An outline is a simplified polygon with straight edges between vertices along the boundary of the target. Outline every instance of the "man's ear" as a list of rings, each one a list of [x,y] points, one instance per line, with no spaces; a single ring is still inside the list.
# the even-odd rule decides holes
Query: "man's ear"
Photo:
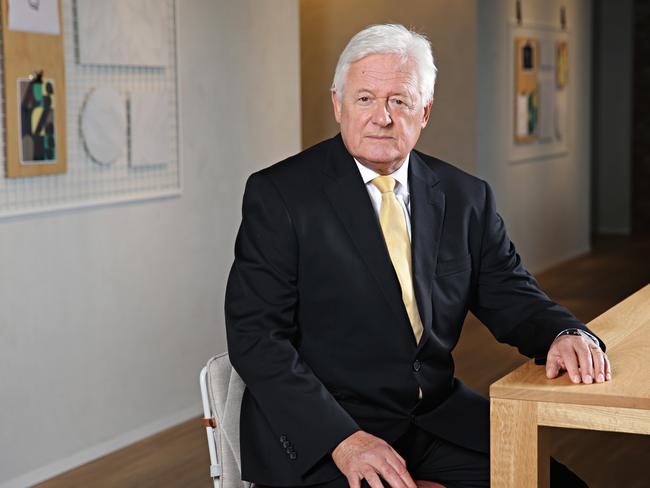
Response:
[[[431,110],[433,102],[430,102],[424,106],[423,119],[422,117],[421,128],[423,129],[425,128],[427,124],[430,117]]]
[[[333,106],[334,113],[336,121],[340,124],[341,122],[341,102],[338,100],[336,92],[333,89],[331,92],[331,98]]]

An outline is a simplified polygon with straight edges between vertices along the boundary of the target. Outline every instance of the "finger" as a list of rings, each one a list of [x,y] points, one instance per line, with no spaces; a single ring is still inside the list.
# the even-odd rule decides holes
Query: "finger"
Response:
[[[413,488],[408,485],[403,480],[394,469],[391,468],[385,471],[380,472],[382,478],[393,488]]]
[[[371,488],[384,488],[383,484],[376,472],[372,470],[368,470],[363,472],[364,477]],[[396,488],[398,487],[393,487]]]
[[[404,458],[395,450],[391,448],[391,449],[395,456],[404,467],[406,467],[407,464]]]
[[[578,341],[574,347],[578,358],[582,381],[587,384],[591,384],[593,382],[594,374],[593,362],[591,350],[585,340],[583,339]]]
[[[575,350],[572,346],[568,347],[562,348],[561,352],[562,356],[562,360],[572,382],[578,384],[576,383],[580,383],[581,379],[579,372],[578,365],[578,361]]]
[[[360,479],[361,479],[359,475],[355,473],[350,474],[352,475],[346,475],[348,482],[350,488],[360,488],[361,482],[360,484]]]
[[[594,374],[594,378],[597,383],[603,383],[605,380],[605,364],[604,355],[602,351],[598,346],[590,344],[589,346],[591,351],[593,364]]]
[[[551,356],[550,350],[547,357],[546,366],[546,375],[548,379],[552,379],[557,377],[560,372],[560,363],[556,357],[556,355]]]
[[[546,374],[548,379],[552,379],[559,376],[562,370],[563,366],[561,359],[561,355],[559,346],[557,342],[554,342],[551,346],[547,355],[545,370],[546,368]]]
[[[394,449],[389,444],[390,451],[386,458],[387,462],[400,474],[404,471],[408,476],[407,464],[404,458]],[[411,479],[410,476],[409,474],[409,479]]]
[[[416,488],[415,482],[412,478],[405,465],[400,462],[401,458],[398,453],[395,452],[395,458],[388,458],[387,462],[400,480],[403,485],[408,488]],[[382,476],[388,481],[391,482],[391,486],[394,486],[386,473],[381,472]]]
[[[607,381],[611,380],[612,374],[611,362],[610,361],[606,353],[603,353],[603,354],[605,361],[605,377]]]

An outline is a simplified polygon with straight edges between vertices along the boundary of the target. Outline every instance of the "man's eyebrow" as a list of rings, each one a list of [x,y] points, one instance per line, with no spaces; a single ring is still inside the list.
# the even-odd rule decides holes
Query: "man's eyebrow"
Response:
[[[396,91],[387,96],[391,97],[394,96],[398,96],[408,98],[413,97],[411,96],[413,95],[406,91]],[[360,95],[358,94],[366,93],[370,94],[374,96],[374,92],[370,89],[364,88],[363,88],[355,90],[355,95]]]

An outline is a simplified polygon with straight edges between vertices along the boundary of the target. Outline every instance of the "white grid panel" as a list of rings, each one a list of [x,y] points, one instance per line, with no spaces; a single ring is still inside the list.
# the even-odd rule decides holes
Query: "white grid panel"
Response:
[[[65,174],[18,178],[6,178],[5,152],[6,135],[4,124],[6,106],[3,99],[0,126],[3,136],[0,142],[0,160],[4,172],[0,182],[0,217],[10,216],[69,208],[74,208],[177,195],[181,192],[181,174],[177,93],[177,82],[176,13],[174,0],[160,0],[168,12],[168,65],[164,68],[159,68],[83,65],[77,64],[78,54],[75,0],[62,0],[62,13],[64,21],[64,43],[67,121],[67,156],[68,170]],[[102,165],[95,162],[86,151],[80,131],[80,114],[87,96],[93,89],[103,85],[109,85],[120,94],[126,105],[130,92],[153,92],[161,94],[161,102],[166,104],[169,118],[171,155],[169,164],[133,168],[128,165],[128,142],[126,133],[123,154],[116,162],[109,165]],[[0,84],[2,79],[0,66]]]

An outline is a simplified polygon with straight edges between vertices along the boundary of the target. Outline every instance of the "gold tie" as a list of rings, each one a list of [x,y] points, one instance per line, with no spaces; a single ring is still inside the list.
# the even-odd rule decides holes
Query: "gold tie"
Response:
[[[403,210],[394,192],[396,180],[389,176],[378,176],[370,182],[377,187],[382,194],[382,200],[380,212],[380,223],[392,263],[398,277],[401,287],[403,301],[417,342],[419,343],[423,329],[414,294],[412,274],[411,246]]]

